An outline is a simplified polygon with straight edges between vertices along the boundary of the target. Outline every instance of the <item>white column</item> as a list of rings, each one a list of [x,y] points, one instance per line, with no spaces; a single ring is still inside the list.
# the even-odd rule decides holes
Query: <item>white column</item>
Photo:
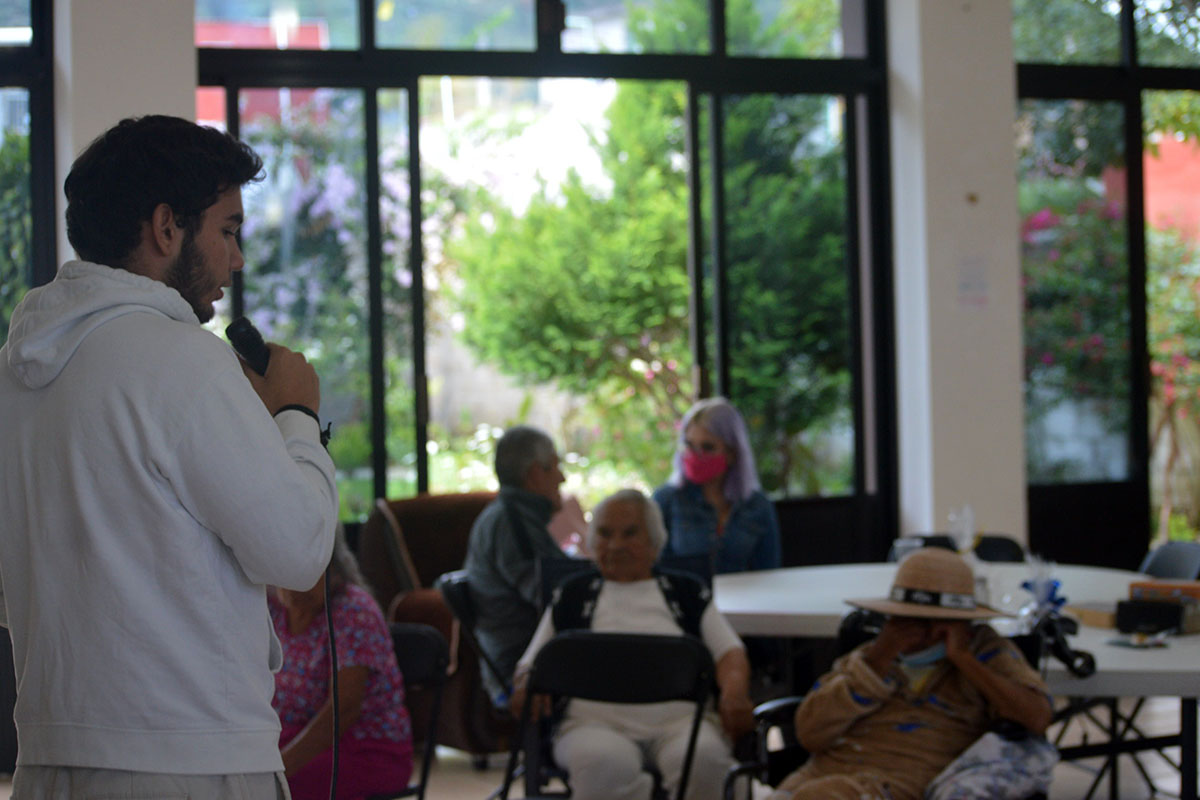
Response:
[[[61,187],[77,155],[98,135],[124,117],[151,114],[167,114],[194,119],[197,72],[194,38],[194,0],[54,0],[55,96],[55,129],[59,250],[61,260],[75,257],[65,235],[65,200]]]
[[[977,530],[1002,531],[1027,542],[1027,523],[1022,378],[1022,315],[1014,143],[1015,89],[1010,3],[997,0],[888,0],[893,197],[901,523],[902,533],[945,530],[950,509],[969,503],[974,509]]]

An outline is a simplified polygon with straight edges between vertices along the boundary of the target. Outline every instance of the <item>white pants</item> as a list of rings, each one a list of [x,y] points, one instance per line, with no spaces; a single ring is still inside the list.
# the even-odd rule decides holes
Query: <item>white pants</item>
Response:
[[[292,800],[282,773],[255,773],[224,775],[181,775],[134,772],[120,770],[30,765],[17,767],[13,779],[12,800]]]
[[[649,739],[637,740],[606,725],[585,723],[575,724],[556,738],[553,751],[556,762],[568,772],[573,800],[649,800],[652,786],[652,777],[643,770],[643,764],[649,761],[656,764],[670,797],[674,798],[685,756],[691,719],[664,728],[661,734]],[[687,800],[721,800],[724,777],[733,762],[728,746],[716,725],[704,719],[700,726],[686,793]]]

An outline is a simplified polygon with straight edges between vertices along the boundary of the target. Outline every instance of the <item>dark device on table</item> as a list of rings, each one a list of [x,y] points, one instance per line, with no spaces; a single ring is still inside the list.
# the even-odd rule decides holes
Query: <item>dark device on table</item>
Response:
[[[1119,601],[1117,605],[1116,622],[1117,629],[1123,633],[1155,634],[1164,631],[1177,631],[1183,626],[1184,607],[1181,603],[1161,600],[1133,599]]]

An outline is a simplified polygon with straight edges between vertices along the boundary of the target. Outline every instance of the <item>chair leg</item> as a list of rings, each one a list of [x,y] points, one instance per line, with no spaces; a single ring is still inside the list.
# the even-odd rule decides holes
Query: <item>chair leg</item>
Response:
[[[1119,797],[1119,785],[1118,762],[1119,756],[1118,752],[1113,752],[1109,759],[1110,767],[1109,776],[1110,792],[1109,797],[1113,800]],[[1111,723],[1110,732],[1110,741],[1115,743],[1120,739],[1117,726],[1119,718],[1118,698],[1110,698],[1108,703]]]

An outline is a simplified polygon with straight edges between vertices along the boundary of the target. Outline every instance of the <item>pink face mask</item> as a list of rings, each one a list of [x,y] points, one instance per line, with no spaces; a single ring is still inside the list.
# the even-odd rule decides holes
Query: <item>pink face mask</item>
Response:
[[[728,461],[726,455],[722,453],[702,453],[689,450],[683,454],[682,463],[685,477],[692,483],[703,484],[724,474],[728,466]]]

